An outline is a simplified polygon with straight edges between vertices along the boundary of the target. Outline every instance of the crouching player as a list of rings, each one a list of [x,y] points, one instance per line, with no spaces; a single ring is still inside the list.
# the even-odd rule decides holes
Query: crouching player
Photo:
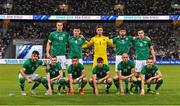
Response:
[[[48,68],[47,66],[46,73],[47,71],[47,77],[46,75],[48,84],[48,90],[47,94],[52,95],[53,91],[54,93],[53,89],[53,85],[55,84],[58,84],[58,90],[57,95],[61,95],[60,88],[61,90],[61,87],[65,85],[65,80],[66,82],[65,78],[61,77],[63,76],[63,71],[61,66],[59,62],[57,62],[57,58],[56,56],[52,56],[50,60],[51,60],[51,65],[50,63]]]
[[[111,87],[112,83],[112,79],[110,77],[110,69],[108,65],[104,64],[103,63],[103,58],[99,57],[98,59],[97,57],[97,64],[93,69],[93,73],[92,71],[93,75],[91,79],[90,77],[89,83],[92,88],[93,86],[93,93],[97,95],[99,94],[97,87],[97,84],[106,84],[106,94],[109,94],[109,88]]]
[[[29,84],[30,83],[35,82],[32,88],[31,87],[31,92],[34,96],[35,95],[35,91],[34,93],[35,88],[39,86],[40,82],[41,83],[46,87],[47,90],[48,87],[46,83],[45,82],[46,79],[42,77],[41,77],[37,74],[34,73],[39,66],[43,64],[43,61],[39,60],[38,61],[39,56],[39,52],[37,51],[33,51],[30,59],[27,59],[23,64],[21,70],[20,68],[19,78],[21,91],[21,95],[25,96],[26,94],[26,92],[24,90],[25,80],[27,80]]]
[[[125,54],[122,54],[122,60],[118,65],[117,70],[118,68],[118,73],[117,73],[118,75],[114,77],[114,79],[113,80],[115,85],[117,89],[117,93],[115,94],[119,95],[121,92],[121,95],[125,95],[124,94],[123,82],[125,82],[125,93],[131,93],[133,92],[129,92],[128,83],[131,82],[135,82],[137,81],[136,77],[132,77],[134,76],[135,69],[134,69],[135,67],[134,62],[130,60],[129,61],[129,57],[127,53],[123,53]]]
[[[158,94],[159,94],[158,90],[161,85],[162,85],[163,81],[161,77],[162,77],[162,75],[160,71],[156,65],[155,66],[152,58],[148,58],[146,62],[147,64],[148,65],[144,66],[141,72],[141,80],[142,78],[141,85],[141,89],[142,87],[141,91],[141,95],[144,95],[145,94],[144,89],[144,85],[147,84],[147,92],[148,92],[152,91],[150,89],[150,85],[152,84],[156,84],[155,89],[155,93]]]
[[[79,94],[83,95],[84,93],[84,89],[83,89],[87,83],[86,73],[84,67],[80,62],[79,64],[79,60],[77,56],[73,56],[72,59],[72,63],[68,68],[68,76],[67,87],[69,88],[67,92],[68,94],[72,94],[74,93],[73,84],[79,84]]]

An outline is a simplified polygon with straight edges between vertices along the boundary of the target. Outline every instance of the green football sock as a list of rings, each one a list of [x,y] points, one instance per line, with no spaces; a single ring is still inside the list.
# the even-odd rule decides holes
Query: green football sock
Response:
[[[39,82],[35,82],[32,88],[30,89],[32,90],[36,90],[34,89],[40,85],[40,83]]]
[[[26,78],[21,78],[19,79],[20,83],[20,87],[22,91],[24,91],[25,79]]]
[[[158,81],[155,87],[155,90],[158,90],[161,85],[163,84],[163,80],[162,79]]]
[[[120,89],[119,80],[117,79],[113,79],[113,81],[116,87],[117,91],[121,90]]]

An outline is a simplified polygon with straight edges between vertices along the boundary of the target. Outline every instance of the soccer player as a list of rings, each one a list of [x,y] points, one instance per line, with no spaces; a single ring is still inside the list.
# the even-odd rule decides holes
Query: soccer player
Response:
[[[61,63],[61,66],[64,73],[63,72],[63,77],[65,77],[66,63],[66,59],[65,55],[66,51],[66,46],[68,42],[69,34],[67,32],[63,31],[63,23],[59,21],[59,22],[56,23],[56,27],[57,27],[56,31],[51,32],[48,39],[46,49],[46,54],[47,58],[49,58],[50,59],[52,55],[57,57],[57,61]],[[66,88],[64,87],[63,87],[64,89]]]
[[[154,65],[154,62],[152,58],[148,58],[146,62],[147,62],[147,65],[143,67],[142,71],[141,72],[141,80],[142,78],[141,85],[141,89],[142,87],[141,91],[141,95],[144,95],[145,94],[144,89],[144,85],[147,84],[147,93],[151,91],[150,89],[150,85],[152,84],[156,84],[155,88],[155,92],[158,96],[159,93],[158,90],[160,86],[161,86],[163,82],[162,75],[160,71],[156,65]]]
[[[79,60],[79,63],[83,64],[82,55],[82,46],[85,41],[85,37],[84,39],[83,35],[80,35],[80,28],[74,28],[73,31],[73,36],[69,37],[68,41],[69,47],[68,54],[67,58],[68,57],[67,63],[69,67],[72,63],[72,58],[73,56],[77,56]]]
[[[66,68],[66,59],[65,55],[66,51],[66,46],[68,42],[69,34],[67,32],[63,31],[63,23],[61,22],[57,22],[56,24],[57,30],[50,33],[47,44],[46,49],[46,56],[49,58],[51,58],[52,55],[57,57],[57,61],[61,63],[61,66],[64,71]],[[50,51],[51,49],[51,53]]]
[[[125,89],[126,91],[124,92],[128,93],[129,92],[128,85],[129,82],[135,82],[138,80],[134,77],[132,77],[133,75],[134,70],[135,72],[135,66],[133,61],[129,60],[129,57],[127,53],[123,53],[122,56],[122,60],[118,65],[118,70],[117,75],[118,73],[118,78],[116,79],[114,79],[114,83],[117,89],[117,95],[118,93],[118,96],[120,91],[121,95],[124,95],[123,82],[125,82]]]
[[[118,64],[122,61],[122,55],[123,53],[127,53],[128,54],[130,50],[130,48],[132,45],[132,41],[133,39],[131,35],[127,35],[126,30],[126,29],[127,28],[124,27],[120,28],[119,32],[119,36],[115,37],[112,39],[113,43],[114,45],[115,43],[116,49],[116,53],[115,66],[116,73],[118,70],[117,71],[118,66],[117,68]]]
[[[19,77],[21,91],[21,95],[24,95],[25,97],[26,94],[24,90],[25,80],[29,81],[28,82],[28,83],[32,83],[34,81],[35,83],[31,89],[31,93],[35,95],[35,91],[34,93],[35,88],[39,86],[40,82],[41,83],[46,87],[47,90],[48,88],[48,87],[45,81],[46,81],[46,79],[42,77],[41,77],[37,74],[34,73],[39,66],[43,64],[43,61],[39,60],[38,61],[39,56],[39,52],[37,51],[33,51],[32,54],[31,58],[26,60],[23,64],[20,70]]]
[[[50,60],[51,60],[51,64],[49,64],[49,68],[46,69],[47,75],[46,74],[48,85],[48,94],[51,95],[52,95],[53,91],[53,86],[54,84],[58,84],[58,90],[57,94],[60,95],[61,95],[61,94],[60,90],[63,85],[65,85],[65,78],[63,78],[63,72],[61,66],[59,62],[57,62],[57,58],[56,56],[52,56]]]
[[[104,64],[108,64],[107,51],[107,45],[109,45],[113,47],[114,47],[114,46],[111,40],[107,37],[103,36],[103,28],[102,26],[98,26],[97,25],[96,30],[97,35],[95,37],[91,38],[91,39],[90,41],[85,43],[82,47],[84,48],[88,47],[92,45],[94,45],[94,53],[93,66],[94,68],[97,64],[97,59],[98,57],[102,57],[104,61]]]
[[[109,88],[111,87],[112,83],[112,79],[110,77],[110,69],[108,65],[104,64],[103,59],[104,58],[101,57],[97,58],[97,62],[98,64],[94,67],[92,72],[93,74],[92,78],[90,78],[89,83],[92,88],[93,86],[93,93],[97,95],[99,94],[99,92],[97,88],[97,84],[105,84],[106,86],[106,91],[105,89],[106,94],[109,94]]]
[[[84,93],[84,89],[83,89],[87,83],[86,73],[84,67],[81,63],[80,64],[77,56],[73,56],[72,59],[72,63],[68,68],[68,82],[67,84],[68,88],[69,88],[67,93],[69,94],[73,94],[74,93],[73,84],[79,84],[79,92],[82,96]]]
[[[153,62],[156,62],[155,52],[153,47],[151,43],[151,41],[149,37],[145,36],[144,30],[143,29],[139,29],[138,32],[138,36],[133,38],[133,44],[135,48],[136,59],[135,64],[136,62],[136,70],[139,74],[140,73],[144,65],[145,67],[147,58],[151,57],[150,56],[150,54],[151,54],[153,58]]]

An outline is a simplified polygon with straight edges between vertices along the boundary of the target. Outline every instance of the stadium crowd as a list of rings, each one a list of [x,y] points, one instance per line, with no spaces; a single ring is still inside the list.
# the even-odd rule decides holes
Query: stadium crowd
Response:
[[[76,15],[85,15],[83,14],[90,15],[123,15],[121,14],[128,15],[165,15],[163,14],[170,15],[177,15],[180,13],[178,9],[172,8],[173,3],[172,1],[174,0],[150,0],[152,1],[146,0],[97,0],[82,0],[84,1],[78,0],[60,0],[62,1],[56,0],[33,0],[29,1],[25,0],[15,0],[7,5],[6,4],[7,4],[6,0],[1,0],[0,9],[0,14],[8,14],[27,15]],[[119,9],[114,9],[114,5],[120,5]],[[64,9],[67,4],[68,6],[68,11]],[[6,6],[4,6],[5,3]],[[62,7],[59,6],[61,5]]]
[[[156,51],[157,59],[180,59],[179,55],[180,55],[178,51],[179,50],[178,41],[174,32],[177,29],[173,29],[173,27],[170,22],[164,21],[160,21],[156,22],[152,21],[147,22],[143,21],[125,21],[122,26],[126,27],[127,29],[128,34],[135,36],[137,35],[137,31],[136,31],[139,27],[145,29],[145,33],[152,39],[153,44]],[[2,38],[1,43],[1,45],[6,45],[2,47],[2,53],[4,53],[5,48],[12,40],[13,39],[29,39],[27,38],[34,39],[43,39],[47,40],[48,36],[51,31],[55,30],[55,23],[53,22],[47,22],[23,21],[12,21],[10,26],[7,31],[6,35]],[[92,23],[91,21],[85,21],[79,22],[75,21],[71,21],[66,24],[64,30],[68,31],[72,36],[72,30],[75,26],[79,26],[83,34],[87,40],[88,40],[95,35],[95,26],[100,24],[105,27],[104,28],[104,35],[109,36],[107,37],[112,38],[118,36],[118,29],[115,25],[114,22],[107,21],[107,22],[100,21],[96,21]],[[92,59],[93,55],[93,48],[91,47],[83,50],[83,58],[86,59]],[[115,53],[115,52],[114,48],[108,47],[108,55],[109,59],[114,59]],[[131,53],[131,58],[135,58],[134,54],[133,49]]]

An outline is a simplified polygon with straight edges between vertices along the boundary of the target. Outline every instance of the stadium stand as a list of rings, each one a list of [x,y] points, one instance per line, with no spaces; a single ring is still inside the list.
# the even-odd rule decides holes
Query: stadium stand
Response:
[[[82,0],[34,0],[28,1],[30,0],[10,0],[14,2],[10,3],[4,1],[6,0],[1,0],[0,4],[0,14],[6,14],[27,15],[76,15],[85,15],[83,14],[90,15],[123,15],[121,14],[128,15],[165,15],[163,14],[170,15],[176,15],[180,14],[180,12],[174,5],[179,1],[173,0],[150,0],[152,1],[146,0]]]

